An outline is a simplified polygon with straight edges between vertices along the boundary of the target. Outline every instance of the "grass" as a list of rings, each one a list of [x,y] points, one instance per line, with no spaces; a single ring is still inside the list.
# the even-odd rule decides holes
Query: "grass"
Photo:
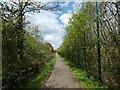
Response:
[[[68,60],[67,60],[63,58],[64,63],[69,66],[69,67],[71,70],[73,74],[80,83],[81,88],[85,88],[87,90],[91,89],[94,90],[98,89],[98,88],[102,90],[103,90],[110,88],[106,85],[102,84],[96,80],[95,79],[93,76],[88,77],[88,76],[87,72],[84,71],[79,68],[75,67],[75,65]]]
[[[55,62],[55,59],[52,59],[51,61],[47,63],[45,67],[44,67],[42,72],[41,72],[32,80],[25,86],[26,89],[31,90],[38,90],[36,89],[40,88],[41,84],[42,85],[46,78],[52,70],[54,66]]]

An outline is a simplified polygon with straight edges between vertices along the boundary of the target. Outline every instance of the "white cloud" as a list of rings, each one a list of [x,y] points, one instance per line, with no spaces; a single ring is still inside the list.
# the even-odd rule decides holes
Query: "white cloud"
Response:
[[[71,18],[71,14],[67,13],[66,13],[62,15],[61,15],[60,19],[64,24],[64,26],[67,26],[70,18]]]
[[[62,39],[63,35],[62,34],[58,34],[54,33],[55,34],[46,35],[44,39],[45,41],[50,42],[55,49],[59,47],[57,46],[60,46],[63,40]]]
[[[45,41],[50,42],[55,49],[59,47],[59,46],[62,42],[62,38],[64,34],[64,32],[63,27],[59,24],[58,23],[57,16],[58,18],[57,14],[54,13],[49,11],[42,10],[40,13],[36,13],[32,14],[28,13],[26,14],[27,18],[27,20],[29,20],[31,24],[29,25],[35,25],[39,26],[40,30],[41,33]]]
[[[54,37],[51,35],[46,35],[44,38],[45,41],[53,41]]]

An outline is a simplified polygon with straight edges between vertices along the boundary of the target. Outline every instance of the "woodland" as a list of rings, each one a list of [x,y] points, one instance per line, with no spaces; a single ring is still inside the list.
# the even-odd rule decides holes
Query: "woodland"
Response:
[[[89,76],[88,77],[92,75],[93,76],[102,83],[105,83],[111,86],[115,87],[119,87],[120,83],[120,2],[114,3],[108,2],[96,3],[90,2],[88,3],[84,3],[82,4],[82,8],[77,11],[77,12],[73,14],[71,20],[70,18],[69,24],[66,28],[66,35],[64,36],[64,40],[62,44],[58,49],[58,53],[62,56],[66,58],[76,65],[76,67],[78,67],[83,70],[84,70],[89,73]]]

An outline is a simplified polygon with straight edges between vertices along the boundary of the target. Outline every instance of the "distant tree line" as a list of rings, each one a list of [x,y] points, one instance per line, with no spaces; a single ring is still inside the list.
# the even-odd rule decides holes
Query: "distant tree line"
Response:
[[[76,12],[78,13],[73,13],[71,20],[70,18],[69,24],[66,28],[66,34],[64,38],[64,40],[62,44],[58,49],[58,53],[72,62],[78,67],[84,70],[89,73],[89,76],[93,76],[97,79],[99,80],[99,77],[98,79],[100,73],[97,72],[99,72],[98,63],[98,50],[97,43],[99,39],[100,42],[100,58],[101,70],[102,82],[108,84],[109,84],[114,87],[119,87],[120,83],[120,2],[112,3],[107,2],[103,2],[98,4],[99,14],[98,16],[99,30],[100,37],[98,38],[97,37],[98,33],[97,32],[97,28],[98,26],[96,24],[97,20],[96,9],[96,4],[92,2],[88,2],[90,3],[83,3],[82,7]]]

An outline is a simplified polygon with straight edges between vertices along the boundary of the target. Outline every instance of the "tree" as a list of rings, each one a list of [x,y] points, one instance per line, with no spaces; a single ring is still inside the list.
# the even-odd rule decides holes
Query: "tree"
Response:
[[[40,10],[56,10],[54,9],[58,7],[58,5],[51,7],[48,4],[50,3],[44,4],[36,2],[31,2],[28,0],[24,2],[25,1],[18,0],[18,2],[11,2],[13,1],[5,2],[1,2],[2,14],[2,19],[3,23],[2,25],[3,43],[2,41],[3,53],[3,74],[4,78],[3,79],[3,85],[7,85],[9,87],[14,87],[18,84],[20,86],[27,82],[23,78],[23,70],[25,70],[31,66],[36,64],[36,62],[39,66],[39,69],[40,71],[49,59],[52,59],[49,57],[53,55],[52,54],[51,50],[46,50],[46,48],[50,48],[50,47],[43,43],[41,39],[40,35],[36,34],[37,30],[37,28],[33,28],[35,29],[35,32],[31,32],[35,35],[32,35],[27,31],[25,27],[27,23],[26,24],[25,17],[25,13],[28,12],[40,12]],[[26,76],[24,78],[27,78],[27,74]],[[38,39],[39,37],[39,41]]]
[[[115,87],[119,87],[119,73],[120,73],[118,69],[120,68],[119,65],[120,61],[118,60],[120,59],[119,54],[119,42],[120,44],[119,37],[119,18],[118,5],[116,8],[116,3],[109,3],[111,2],[103,3],[99,3],[99,7],[98,5],[99,11],[99,17],[95,18],[96,13],[95,12],[96,8],[95,4],[97,4],[92,2],[90,3],[85,3],[83,7],[78,10],[77,13],[73,13],[72,18],[71,18],[68,26],[66,29],[66,34],[63,42],[59,48],[58,47],[58,52],[63,56],[69,60],[73,63],[74,63],[77,68],[79,66],[80,69],[86,69],[86,72],[88,72],[88,77],[92,75],[93,76],[97,79],[99,80],[102,79],[103,81],[103,83],[108,83],[112,86]],[[97,32],[96,27],[97,29],[98,24],[99,22],[99,32]],[[101,46],[97,48],[97,44]],[[98,55],[100,55],[100,57],[98,60]],[[102,78],[98,78],[99,75]],[[97,27],[96,25],[96,20],[97,21]],[[99,33],[99,37],[98,35]],[[98,62],[99,60],[99,64]]]

